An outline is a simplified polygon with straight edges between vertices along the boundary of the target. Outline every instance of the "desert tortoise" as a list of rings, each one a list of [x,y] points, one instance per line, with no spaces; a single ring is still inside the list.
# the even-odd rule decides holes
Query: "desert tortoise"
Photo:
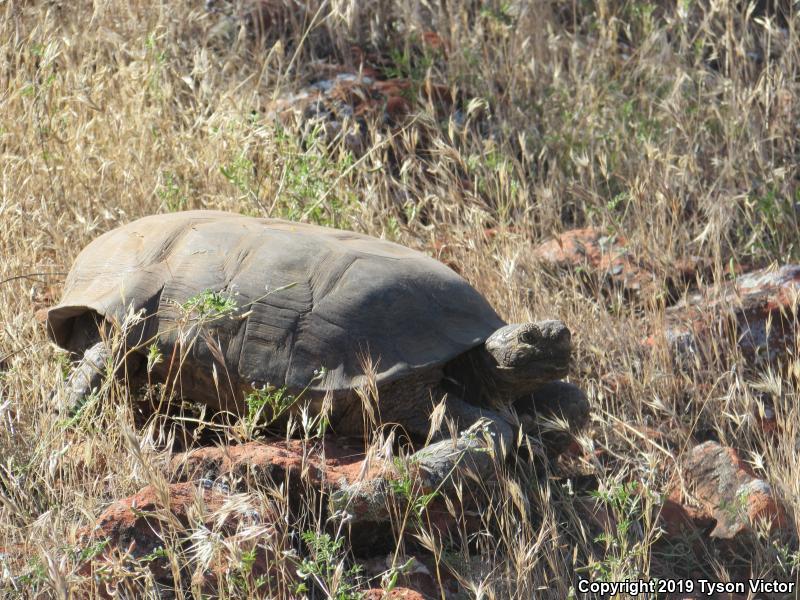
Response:
[[[330,423],[336,434],[360,434],[364,427],[362,401],[352,390],[367,383],[365,364],[372,364],[372,378],[379,392],[379,421],[400,425],[410,437],[424,440],[429,433],[432,408],[445,397],[447,414],[462,430],[485,418],[494,437],[509,447],[513,440],[511,403],[520,399],[526,406],[537,389],[537,399],[556,406],[565,399],[585,408],[585,400],[572,385],[555,381],[567,373],[571,347],[570,332],[560,320],[507,325],[476,290],[449,268],[430,257],[397,244],[356,233],[305,224],[212,211],[193,211],[145,217],[102,235],[81,252],[68,275],[61,302],[47,312],[48,331],[58,345],[84,357],[69,380],[68,403],[74,406],[100,382],[109,351],[97,332],[103,320],[120,324],[136,312],[145,317],[125,330],[125,343],[132,356],[143,355],[155,341],[165,358],[149,375],[157,381],[172,381],[181,395],[216,408],[240,413],[246,410],[243,398],[252,388],[272,384],[317,402],[326,395],[331,401]],[[236,307],[229,315],[199,323],[196,316],[187,318],[187,306],[204,293],[232,299]],[[429,468],[449,470],[450,465],[433,451],[426,454]]]

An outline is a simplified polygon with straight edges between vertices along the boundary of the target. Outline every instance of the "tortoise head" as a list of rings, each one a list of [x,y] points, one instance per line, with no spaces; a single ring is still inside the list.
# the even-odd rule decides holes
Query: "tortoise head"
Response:
[[[531,392],[541,385],[564,377],[568,371],[571,349],[571,332],[561,320],[546,320],[538,322],[506,325],[493,333],[485,342],[485,349],[492,358],[495,376],[508,389],[521,395]]]

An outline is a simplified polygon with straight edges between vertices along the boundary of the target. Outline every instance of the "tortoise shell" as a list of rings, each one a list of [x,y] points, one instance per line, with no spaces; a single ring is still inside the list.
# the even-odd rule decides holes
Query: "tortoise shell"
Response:
[[[121,324],[132,309],[146,317],[126,333],[128,346],[146,346],[156,341],[167,356],[182,342],[186,349],[180,375],[193,375],[199,389],[207,388],[213,365],[233,387],[267,383],[296,390],[345,392],[364,383],[364,365],[370,363],[380,385],[440,366],[481,343],[504,323],[484,298],[460,276],[431,257],[394,243],[351,232],[293,222],[212,211],[194,211],[145,217],[100,236],[79,254],[67,278],[62,301],[48,312],[47,325],[53,340],[63,347],[80,353],[87,314]],[[187,302],[208,291],[219,292],[234,299],[236,307],[230,314],[207,320],[198,327],[196,316],[187,315]],[[186,335],[199,332],[188,345]]]

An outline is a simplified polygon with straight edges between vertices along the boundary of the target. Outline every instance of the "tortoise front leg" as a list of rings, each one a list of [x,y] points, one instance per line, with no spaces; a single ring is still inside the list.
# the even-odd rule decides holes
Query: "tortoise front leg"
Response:
[[[555,458],[564,452],[571,444],[575,435],[585,427],[589,419],[590,411],[589,403],[583,391],[573,384],[563,381],[555,381],[539,387],[533,394],[517,400],[514,404],[525,433],[540,439],[548,456]]]
[[[383,405],[381,412],[384,422],[400,424],[404,432],[417,441],[431,438],[435,442],[411,455],[411,462],[418,467],[421,475],[435,487],[439,487],[457,466],[469,466],[479,477],[486,478],[494,472],[493,456],[501,457],[511,447],[514,440],[514,432],[510,424],[498,412],[469,403],[452,393],[446,393],[437,386],[429,386],[421,382],[416,385],[412,383],[401,390],[389,389],[382,391],[381,401]],[[436,430],[431,431],[434,399],[444,397],[444,417]],[[451,439],[448,425],[452,421],[458,434],[457,439]],[[405,395],[398,395],[398,391],[402,391]]]
[[[65,400],[62,409],[71,414],[75,413],[90,394],[99,387],[106,372],[106,367],[111,354],[107,344],[101,341],[94,344],[87,349],[80,360],[72,370],[66,382]]]
[[[446,400],[445,420],[450,419],[454,421],[459,432],[457,438],[444,438],[446,426],[441,427],[434,437],[437,441],[417,451],[410,457],[411,471],[417,475],[423,491],[427,493],[446,489],[454,476],[464,469],[470,469],[481,481],[489,478],[495,474],[495,460],[502,461],[514,442],[513,428],[499,413],[477,407],[449,395]],[[344,486],[332,494],[331,500],[334,510],[349,513],[355,523],[384,522],[388,519],[392,488],[387,478],[378,478],[354,483]],[[424,437],[428,432],[422,425],[422,420],[404,424],[413,436]],[[429,427],[431,422],[425,418],[424,423]]]
[[[445,423],[449,419],[453,420],[459,433],[457,438],[445,437],[441,429],[434,438],[439,440],[416,452],[411,458],[412,464],[416,465],[426,488],[439,489],[446,485],[447,480],[463,468],[471,469],[480,479],[486,479],[495,473],[495,460],[502,462],[514,443],[514,432],[511,425],[497,412],[470,404],[456,397],[448,396],[446,400]]]

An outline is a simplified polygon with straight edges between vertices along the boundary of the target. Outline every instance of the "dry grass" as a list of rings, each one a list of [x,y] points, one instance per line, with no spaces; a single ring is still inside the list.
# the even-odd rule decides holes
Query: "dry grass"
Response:
[[[436,3],[339,0],[292,3],[263,40],[248,35],[244,21],[205,12],[202,2],[0,2],[0,348],[0,541],[3,597],[65,596],[83,584],[75,535],[109,503],[150,483],[161,485],[168,446],[157,426],[136,430],[127,392],[110,381],[90,419],[68,429],[48,407],[65,359],[49,342],[33,312],[57,300],[64,275],[78,251],[98,234],[142,215],[184,208],[212,208],[309,220],[390,238],[448,259],[511,321],[558,316],[569,324],[577,344],[573,381],[588,392],[594,415],[584,443],[591,460],[555,467],[549,479],[525,469],[504,475],[479,532],[469,531],[451,544],[422,536],[426,545],[461,582],[471,598],[567,597],[577,574],[610,579],[686,576],[695,568],[710,579],[727,580],[733,563],[754,575],[798,580],[797,542],[758,536],[748,557],[733,562],[712,554],[704,565],[686,565],[684,549],[662,543],[650,512],[691,439],[717,438],[738,447],[786,501],[794,521],[800,499],[795,435],[800,427],[797,357],[772,370],[750,371],[734,356],[689,372],[679,372],[662,353],[642,354],[639,341],[660,319],[663,301],[625,302],[621,297],[586,294],[577,278],[546,275],[531,257],[534,244],[570,226],[592,224],[610,232],[624,232],[634,253],[652,258],[665,282],[676,259],[692,255],[711,257],[716,278],[726,278],[731,263],[761,265],[798,259],[798,157],[800,20],[753,13],[744,3],[727,0],[647,3],[628,1]],[[279,128],[259,112],[280,92],[308,83],[320,63],[350,63],[354,44],[396,61],[418,84],[443,83],[456,89],[464,105],[480,101],[474,124],[464,128],[437,119],[423,101],[408,127],[388,131],[373,123],[365,156],[355,161],[344,149]],[[613,511],[631,527],[602,532],[575,511],[580,482],[589,477],[617,500]],[[784,434],[770,440],[753,424],[760,392],[771,395]],[[158,596],[144,569],[114,573],[133,597]],[[277,491],[253,488],[247,500],[270,514],[285,514],[285,500]],[[271,594],[287,597],[299,558],[282,558]],[[635,432],[642,425],[667,428],[676,450],[666,451]],[[415,39],[432,28],[447,42],[448,51],[424,55]],[[253,597],[249,584],[232,579],[220,587],[222,597]],[[637,480],[652,493],[626,502],[624,483]],[[320,518],[310,509],[298,529],[321,531]],[[630,384],[616,390],[606,383],[611,372],[629,376]],[[285,530],[269,538],[278,550],[295,539]],[[310,587],[312,597],[323,598],[331,580]],[[174,553],[173,565],[199,559]],[[236,566],[237,549],[219,550]],[[346,546],[333,557],[350,565]]]

